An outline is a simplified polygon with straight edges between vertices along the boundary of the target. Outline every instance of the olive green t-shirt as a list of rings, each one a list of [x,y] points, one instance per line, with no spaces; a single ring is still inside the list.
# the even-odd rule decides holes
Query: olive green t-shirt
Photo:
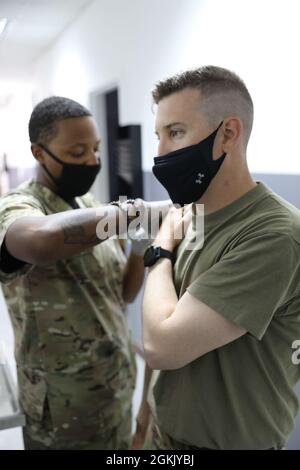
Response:
[[[161,429],[176,440],[193,446],[217,449],[264,449],[283,446],[293,429],[295,416],[298,411],[298,399],[293,389],[300,377],[300,366],[292,362],[294,340],[300,339],[300,212],[259,182],[254,188],[226,207],[204,217],[204,243],[202,247],[200,238],[199,249],[185,250],[186,239],[180,244],[174,269],[174,281],[179,298],[187,291],[223,316],[246,329],[247,333],[233,342],[208,353],[177,370],[161,371],[158,375],[150,402],[153,413]],[[195,212],[191,224],[192,230],[197,230]]]

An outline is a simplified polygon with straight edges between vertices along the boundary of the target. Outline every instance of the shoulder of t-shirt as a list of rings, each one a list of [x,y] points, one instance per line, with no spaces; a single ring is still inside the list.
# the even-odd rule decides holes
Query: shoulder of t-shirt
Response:
[[[258,239],[263,243],[267,242],[269,244],[273,242],[277,247],[279,243],[284,251],[284,246],[288,249],[293,247],[300,259],[300,211],[294,206],[279,196],[268,188],[253,203],[239,211],[231,221],[233,225],[233,233],[230,243],[231,249],[243,243],[257,243]]]
[[[266,232],[276,234],[287,240],[289,239],[300,246],[300,210],[277,194],[275,192],[269,191],[267,196],[261,202],[262,209],[257,221],[259,225],[265,225]]]

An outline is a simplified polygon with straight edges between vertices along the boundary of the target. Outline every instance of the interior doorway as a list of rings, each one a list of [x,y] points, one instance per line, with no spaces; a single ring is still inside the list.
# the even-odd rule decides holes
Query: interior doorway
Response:
[[[119,115],[119,99],[117,86],[111,86],[111,87],[91,94],[90,107],[98,125],[101,139],[101,150],[102,170],[94,185],[93,191],[96,197],[102,202],[106,202],[118,199],[120,195],[132,198],[144,198],[144,191],[142,165],[141,138],[141,126],[138,124],[129,124],[125,126],[120,126]]]
[[[116,88],[105,94],[107,135],[107,143],[109,167],[109,176],[110,196],[112,200],[118,199],[120,195],[130,198],[143,198],[143,180],[141,150],[141,126],[136,124],[123,126],[119,126],[119,110],[118,89]]]

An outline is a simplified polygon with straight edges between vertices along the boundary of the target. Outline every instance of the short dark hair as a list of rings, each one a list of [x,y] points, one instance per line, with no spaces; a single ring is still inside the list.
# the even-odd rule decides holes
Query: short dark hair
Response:
[[[56,96],[53,96],[45,99],[36,105],[32,112],[29,122],[29,136],[31,144],[41,142],[46,143],[56,136],[57,130],[56,123],[64,119],[91,116],[91,112],[83,106],[77,102],[68,98]]]
[[[201,93],[203,100],[203,112],[207,117],[209,123],[213,126],[217,126],[226,116],[236,114],[241,118],[245,129],[245,137],[247,142],[250,136],[253,122],[253,103],[249,92],[245,84],[239,76],[233,72],[227,69],[210,65],[194,69],[188,70],[158,82],[152,92],[152,96],[155,104],[157,104],[164,98],[174,93],[190,87],[198,89]]]

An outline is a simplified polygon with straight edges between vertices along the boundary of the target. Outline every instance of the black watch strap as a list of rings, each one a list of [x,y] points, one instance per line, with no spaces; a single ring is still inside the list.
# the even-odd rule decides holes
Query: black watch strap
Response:
[[[172,264],[174,263],[174,254],[170,251],[164,249],[159,246],[155,246],[151,245],[146,251],[144,255],[144,265],[145,267],[149,267],[153,265],[161,258],[167,258],[171,260]]]

